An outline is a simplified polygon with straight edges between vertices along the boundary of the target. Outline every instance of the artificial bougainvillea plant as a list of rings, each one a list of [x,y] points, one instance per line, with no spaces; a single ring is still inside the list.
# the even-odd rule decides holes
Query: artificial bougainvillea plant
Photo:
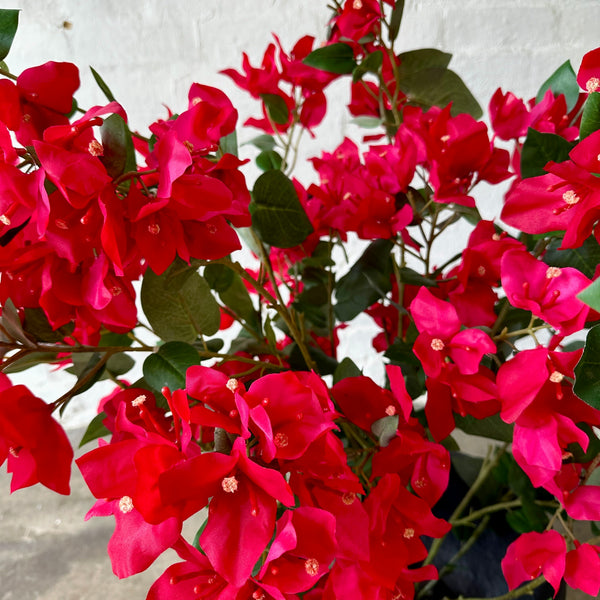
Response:
[[[39,483],[67,495],[74,451],[58,420],[64,408],[101,379],[113,379],[116,391],[104,398],[81,443],[95,446],[75,461],[96,501],[86,515],[114,518],[115,529],[107,550],[116,576],[124,578],[144,570],[170,547],[181,557],[150,587],[148,600],[406,600],[464,593],[450,583],[465,561],[495,530],[506,543],[497,562],[507,585],[501,598],[515,598],[549,583],[551,596],[565,584],[596,596],[600,589],[600,450],[600,277],[600,49],[587,53],[577,73],[565,62],[528,102],[499,89],[489,102],[489,128],[476,101],[449,66],[450,55],[430,48],[396,53],[404,1],[335,0],[324,43],[307,34],[288,50],[275,36],[261,59],[244,55],[241,67],[221,71],[257,100],[257,116],[239,125],[236,109],[221,90],[193,82],[185,111],[155,121],[146,132],[130,131],[126,112],[94,70],[106,103],[83,110],[74,99],[80,77],[74,64],[49,62],[15,74],[0,64],[0,348],[0,457],[12,475],[11,491]],[[311,159],[315,175],[310,183],[293,176],[301,135],[316,135],[328,110],[327,85],[340,78],[348,84],[348,111],[366,130]],[[372,353],[385,365],[386,383],[374,381],[340,351],[337,335],[363,313],[373,321]],[[10,374],[41,363],[69,370],[77,379],[59,398],[37,398],[25,385],[12,385]],[[508,187],[501,213],[493,221],[480,218],[476,187],[480,181]],[[435,247],[467,221],[471,232],[458,253],[434,260]],[[0,59],[6,59],[17,28],[18,11],[1,10]],[[458,429],[490,441],[485,459],[460,451]],[[250,185],[242,171],[252,144],[261,175]],[[144,359],[142,380],[127,381],[134,355]],[[345,257],[347,243],[365,245],[353,265]],[[183,536],[187,520],[204,521],[194,538]],[[584,535],[573,533],[575,521],[591,522]],[[242,240],[255,259],[240,264]],[[143,343],[142,327],[154,333],[156,344]]]

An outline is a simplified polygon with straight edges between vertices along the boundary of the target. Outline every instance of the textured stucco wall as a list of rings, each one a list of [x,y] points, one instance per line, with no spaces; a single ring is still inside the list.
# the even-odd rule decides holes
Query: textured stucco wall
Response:
[[[51,59],[71,61],[81,67],[82,87],[78,95],[81,107],[105,102],[94,82],[87,65],[94,65],[128,112],[132,127],[144,132],[153,119],[167,115],[163,103],[176,112],[185,108],[189,85],[195,81],[220,87],[230,96],[240,113],[241,121],[260,109],[218,71],[227,67],[240,68],[242,51],[247,51],[253,64],[258,64],[273,32],[277,33],[286,49],[307,32],[323,40],[328,12],[325,0],[20,0],[10,6],[23,9],[19,31],[7,62],[14,73]],[[600,2],[596,0],[460,0],[408,0],[397,49],[401,50],[433,46],[455,54],[451,65],[463,78],[484,107],[497,86],[527,97],[534,95],[542,81],[567,58],[577,71],[583,53],[599,45]],[[359,135],[343,112],[333,110],[319,130],[317,141],[308,140],[305,157],[334,148],[348,132]],[[33,375],[28,373],[22,378],[47,400],[54,400],[67,389],[61,375],[40,369]],[[78,425],[91,413],[89,405],[78,417],[76,406],[67,410],[67,424]],[[310,183],[311,169],[306,165],[298,170],[303,183]],[[338,103],[346,97],[343,84],[331,90]],[[369,348],[369,341],[359,339],[359,343],[345,346],[363,352]],[[240,133],[240,142],[249,139],[255,132]],[[497,198],[488,207],[490,217],[494,212]]]

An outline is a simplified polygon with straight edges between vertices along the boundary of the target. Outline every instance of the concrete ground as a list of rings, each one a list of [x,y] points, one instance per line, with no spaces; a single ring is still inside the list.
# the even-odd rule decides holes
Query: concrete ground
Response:
[[[9,493],[10,478],[4,465],[0,473],[0,600],[131,600],[143,600],[151,584],[177,556],[172,552],[165,553],[147,572],[120,581],[112,572],[106,548],[114,527],[114,520],[110,517],[94,518],[84,522],[84,516],[95,501],[75,465],[71,480],[72,492],[70,496],[61,496],[39,485]],[[74,446],[81,440],[82,430],[72,434]]]

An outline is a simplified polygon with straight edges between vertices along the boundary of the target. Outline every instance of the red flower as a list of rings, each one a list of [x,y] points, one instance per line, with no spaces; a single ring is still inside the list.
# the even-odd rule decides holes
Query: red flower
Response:
[[[0,466],[8,459],[7,468],[8,472],[13,474],[11,481],[11,492],[39,483],[61,494],[70,494],[69,482],[73,452],[69,441],[63,429],[51,415],[52,407],[36,397],[23,385],[12,386],[6,375],[0,377]]]

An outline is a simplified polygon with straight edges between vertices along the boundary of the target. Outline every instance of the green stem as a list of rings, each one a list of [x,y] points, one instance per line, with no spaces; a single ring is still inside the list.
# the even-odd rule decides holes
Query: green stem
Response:
[[[457,600],[512,600],[528,594],[545,582],[545,578],[542,576],[539,577],[531,581],[525,585],[505,594],[491,598],[477,598],[473,597],[465,598],[463,595],[459,596]]]
[[[494,504],[472,512],[467,516],[450,522],[453,527],[469,524],[488,514],[521,506],[523,502],[519,499]]]

